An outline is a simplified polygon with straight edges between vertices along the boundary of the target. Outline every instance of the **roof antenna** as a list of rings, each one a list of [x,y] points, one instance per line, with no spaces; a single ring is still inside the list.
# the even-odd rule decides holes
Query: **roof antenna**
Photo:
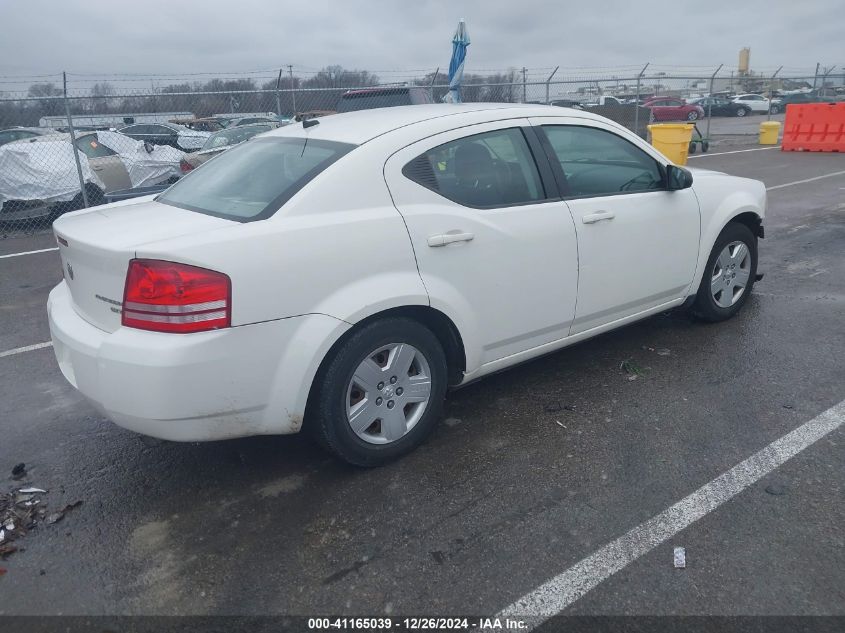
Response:
[[[308,128],[315,126],[319,124],[319,120],[316,118],[306,118],[308,119],[303,119],[302,124],[303,128],[307,129]]]

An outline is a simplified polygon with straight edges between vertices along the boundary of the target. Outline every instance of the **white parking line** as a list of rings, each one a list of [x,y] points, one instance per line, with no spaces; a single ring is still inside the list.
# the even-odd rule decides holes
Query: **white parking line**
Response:
[[[48,347],[53,346],[51,341],[31,345],[0,352],[0,358],[15,355]]]
[[[53,248],[51,248],[29,251],[25,252],[21,252],[3,255],[0,255],[0,259],[16,257],[21,256],[55,251],[59,250],[57,246]]]
[[[744,490],[826,435],[839,428],[845,421],[845,401],[842,401],[764,448],[675,504],[584,559],[517,600],[502,611],[498,617],[518,616],[529,618],[532,628],[565,609],[599,584],[731,499]]]
[[[845,175],[845,171],[836,172],[815,177],[797,181],[769,187],[767,187],[767,191],[778,189],[795,185],[802,184],[836,176]]]
[[[771,146],[773,147],[754,148],[750,149],[738,150],[716,153],[705,153],[694,155],[687,157],[690,159],[696,158],[700,158],[725,155],[732,154],[749,152],[762,151],[776,149],[780,149],[779,146]]]

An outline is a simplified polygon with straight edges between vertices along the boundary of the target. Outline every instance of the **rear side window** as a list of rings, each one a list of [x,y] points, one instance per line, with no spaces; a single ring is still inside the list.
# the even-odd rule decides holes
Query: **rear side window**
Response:
[[[542,128],[561,167],[566,183],[566,197],[587,197],[656,190],[663,189],[663,176],[656,160],[630,142],[611,132],[595,128],[570,125],[549,125]]]
[[[255,139],[233,147],[179,181],[156,199],[162,203],[202,213],[239,221],[259,220],[270,216],[298,191],[327,167],[353,149],[354,145],[321,140],[285,137]]]
[[[545,200],[545,194],[534,160],[523,134],[518,128],[510,128],[465,137],[436,147],[419,156],[403,168],[403,175],[463,206],[482,208],[513,206]]]

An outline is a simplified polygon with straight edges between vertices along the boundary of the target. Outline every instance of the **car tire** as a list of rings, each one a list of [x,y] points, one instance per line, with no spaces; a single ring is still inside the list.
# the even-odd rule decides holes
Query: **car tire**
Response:
[[[771,114],[777,114],[780,112],[780,108],[777,106],[773,105],[770,110]]]
[[[687,118],[688,121],[694,121],[698,120],[699,116],[697,112],[696,111],[692,111],[688,113]]]
[[[409,318],[391,317],[369,323],[351,333],[321,366],[309,403],[306,427],[311,434],[326,450],[347,463],[363,467],[375,467],[399,458],[419,446],[435,428],[440,417],[448,379],[446,355],[439,340],[428,328]],[[428,393],[424,394],[426,377],[428,381]],[[428,398],[423,402],[410,402],[424,397]],[[409,362],[409,368],[405,371],[403,364]]]
[[[747,109],[745,108],[739,108],[736,112],[736,116],[739,117],[744,117],[749,113]]]
[[[718,322],[731,318],[739,311],[748,299],[756,279],[757,263],[757,239],[749,228],[743,224],[732,222],[725,227],[718,237],[710,253],[695,300],[691,308],[692,314],[703,321]],[[739,249],[744,246],[745,252]]]

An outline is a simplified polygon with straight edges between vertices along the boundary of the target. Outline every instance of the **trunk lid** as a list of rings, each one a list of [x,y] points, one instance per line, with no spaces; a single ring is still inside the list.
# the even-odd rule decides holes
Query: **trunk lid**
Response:
[[[223,228],[237,226],[236,222],[193,212],[148,200],[140,201],[136,199],[63,216],[54,222],[53,228],[58,242],[63,274],[70,291],[74,308],[81,317],[96,327],[108,332],[114,332],[121,325],[121,308],[128,262],[135,257],[137,247],[151,242]],[[174,254],[173,259],[178,261],[178,254]]]

